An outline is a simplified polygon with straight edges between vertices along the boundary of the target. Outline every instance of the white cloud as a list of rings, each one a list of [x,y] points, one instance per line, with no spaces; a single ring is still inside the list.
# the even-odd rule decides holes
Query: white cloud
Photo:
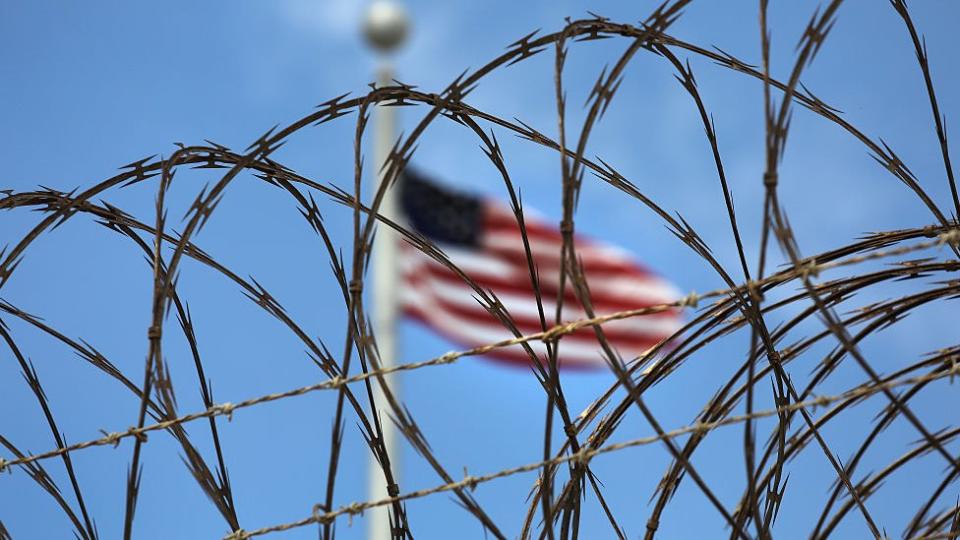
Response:
[[[290,21],[293,26],[321,33],[327,39],[351,39],[355,37],[359,30],[362,12],[367,2],[363,0],[287,0],[282,4],[284,16]]]

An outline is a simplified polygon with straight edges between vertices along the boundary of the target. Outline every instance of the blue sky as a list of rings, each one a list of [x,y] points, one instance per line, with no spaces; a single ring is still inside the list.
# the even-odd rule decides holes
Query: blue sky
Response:
[[[0,124],[1,188],[22,191],[42,185],[64,190],[93,185],[135,159],[209,139],[240,150],[276,123],[284,125],[310,113],[315,105],[342,93],[363,94],[377,62],[357,32],[365,2],[285,0],[274,2],[6,2],[0,5],[0,98],[4,112]],[[80,216],[35,243],[0,297],[93,344],[135,381],[143,372],[152,271],[131,242]],[[591,140],[588,154],[602,156],[665,208],[684,215],[727,267],[735,268],[736,256],[708,147],[694,106],[660,58],[641,52],[632,64],[616,99]],[[888,141],[942,208],[949,197],[921,78],[905,30],[887,3],[851,0],[803,82],[865,133]],[[533,375],[473,358],[403,377],[404,399],[440,460],[456,478],[466,466],[475,475],[540,459],[544,396]],[[823,251],[870,231],[931,224],[929,214],[845,132],[802,109],[796,109],[781,176],[781,194],[804,253]],[[316,337],[337,351],[343,339],[343,308],[321,247],[287,199],[246,175],[235,183],[197,243],[239,274],[254,276]],[[322,499],[334,394],[321,393],[246,410],[220,425],[241,521],[248,530],[302,518]],[[532,29],[558,30],[565,16],[583,17],[588,9],[622,22],[637,22],[656,7],[654,2],[589,3],[560,1],[512,2],[496,0],[482,3],[407,2],[414,28],[408,46],[395,58],[399,79],[437,93],[466,68],[479,68]],[[189,302],[216,400],[233,402],[322,380],[296,340],[225,281],[187,260],[179,284]],[[690,57],[707,106],[713,114],[750,260],[756,259],[762,197],[763,140],[760,84],[701,59]],[[72,443],[134,424],[137,401],[61,346],[20,322],[2,317],[35,365],[61,429]],[[715,289],[722,283],[647,210],[597,181],[588,180],[578,210],[578,230],[624,246],[686,291]],[[143,486],[136,522],[137,538],[218,538],[228,531],[178,458],[178,448],[167,435],[155,434],[146,446]],[[748,337],[738,334],[700,351],[671,379],[651,390],[648,401],[667,428],[687,424],[741,361]],[[551,53],[491,74],[469,98],[472,105],[555,134]],[[668,461],[662,447],[651,446],[602,457],[592,464],[630,537],[640,534],[650,509],[647,502]],[[438,123],[426,133],[413,162],[450,184],[503,198],[503,188],[473,137],[457,125]],[[700,45],[715,45],[751,63],[760,62],[755,2],[701,2],[689,7],[671,33]],[[274,158],[318,181],[348,186],[352,179],[353,115],[297,134]],[[82,450],[74,458],[84,493],[104,539],[120,535],[124,486],[131,444]],[[935,82],[951,136],[960,102],[956,3],[933,1],[913,5],[914,20],[927,39]],[[865,351],[884,371],[955,340],[956,324],[945,304],[926,309],[863,345]],[[68,537],[70,524],[25,473],[0,476],[0,518],[16,539]],[[10,352],[0,359],[0,433],[32,453],[55,446]],[[560,215],[559,162],[553,154],[498,131],[508,164],[528,204],[554,219]],[[830,479],[823,456],[810,451],[797,461],[778,528],[784,537],[806,530]],[[567,71],[569,126],[580,125],[581,107],[604,64],[613,64],[628,42],[609,40],[572,46]],[[738,428],[715,433],[693,462],[731,506],[744,482]],[[482,537],[482,531],[447,495],[409,502],[412,529],[419,538]],[[688,481],[662,520],[663,538],[704,537],[723,532],[722,519]],[[520,475],[479,487],[474,495],[508,534],[517,534],[533,475]],[[795,2],[771,6],[774,74],[783,79],[792,64],[795,44],[817,3]],[[888,494],[869,503],[894,535],[911,516],[890,493],[925,494],[922,483],[939,477],[942,463],[932,459],[887,483]],[[364,500],[366,447],[349,416],[337,502]],[[166,346],[181,413],[203,409],[185,344],[174,335]],[[402,362],[425,359],[455,348],[412,322],[401,325]],[[607,373],[567,375],[565,387],[573,411],[581,410],[614,379]],[[156,184],[144,183],[104,197],[149,222]],[[175,224],[211,173],[184,170],[170,193]],[[403,491],[441,483],[411,450],[403,453]],[[0,244],[14,244],[40,217],[20,210],[0,215]],[[899,454],[916,433],[896,423],[869,464],[877,468]],[[350,251],[350,212],[323,201],[324,220],[339,245]],[[610,533],[595,501],[587,499],[583,537],[604,538]],[[950,395],[933,391],[916,405],[935,430],[951,420],[934,409]],[[652,431],[634,411],[628,415],[615,441],[650,435]],[[859,441],[860,430],[824,430],[842,457]],[[811,350],[790,372],[801,381],[833,344]],[[844,425],[865,426],[884,403],[874,399]],[[339,538],[363,538],[363,519],[338,522]],[[830,387],[837,391],[861,379],[852,367],[838,371]],[[846,538],[866,535],[861,520],[852,514],[840,530]],[[851,307],[895,295],[900,288],[862,293]],[[425,110],[402,109],[402,125],[410,129]],[[209,451],[206,431],[198,424],[189,429],[202,449]],[[48,461],[49,472],[67,490],[60,462]],[[314,528],[285,533],[288,538],[313,538]],[[820,330],[812,320],[797,336]]]

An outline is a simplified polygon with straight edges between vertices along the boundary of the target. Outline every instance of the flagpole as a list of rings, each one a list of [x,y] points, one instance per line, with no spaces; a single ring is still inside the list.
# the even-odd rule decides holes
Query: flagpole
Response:
[[[392,230],[384,226],[377,229],[372,261],[373,283],[373,322],[381,368],[387,368],[395,364],[397,355],[396,327],[399,314],[398,291],[399,284],[398,251],[398,240]],[[364,31],[367,42],[381,53],[377,73],[377,87],[390,85],[395,77],[393,67],[388,54],[401,45],[408,31],[407,17],[402,7],[391,0],[375,0],[368,9],[364,23]],[[376,175],[375,189],[379,189],[386,172],[382,167],[389,155],[396,136],[396,107],[376,106],[374,120],[374,171]],[[399,434],[394,424],[388,417],[389,406],[379,385],[374,384],[374,399],[381,418],[384,446],[389,457],[395,482],[400,483]],[[392,537],[388,506],[368,509],[368,539],[373,540],[386,540]],[[368,476],[368,500],[378,500],[387,496],[386,483],[379,462],[370,455]],[[379,208],[380,214],[391,219],[397,218],[397,204],[394,190],[388,188]],[[399,398],[400,390],[397,375],[386,375],[384,379],[394,396]]]

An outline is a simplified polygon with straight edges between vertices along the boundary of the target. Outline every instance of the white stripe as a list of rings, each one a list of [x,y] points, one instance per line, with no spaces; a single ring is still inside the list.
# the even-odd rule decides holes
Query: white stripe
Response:
[[[629,264],[633,262],[623,249],[607,245],[599,245],[586,242],[578,238],[575,244],[578,254],[586,259],[594,258],[622,264]],[[483,244],[489,247],[512,251],[521,256],[525,256],[525,251],[521,236],[517,232],[499,231],[483,231]],[[546,257],[555,260],[560,259],[562,244],[561,240],[554,242],[528,236],[531,251],[537,258]]]
[[[606,295],[618,297],[628,300],[639,300],[643,303],[657,304],[675,302],[683,296],[679,289],[664,280],[653,277],[643,278],[615,278],[588,280],[588,284],[591,292],[600,292]]]
[[[484,253],[476,249],[468,249],[445,246],[443,250],[449,260],[461,270],[475,279],[479,279],[483,276],[498,277],[508,276],[513,278],[517,273],[517,265],[493,255]],[[400,262],[401,269],[405,271],[416,271],[427,265],[446,270],[444,265],[412,247],[408,250],[404,250]]]
[[[638,316],[605,324],[605,327],[635,334],[639,337],[652,337],[667,336],[678,330],[682,325],[680,321],[674,318]],[[417,277],[423,281],[423,287],[436,297],[451,304],[479,311],[483,309],[474,297],[475,292],[466,285],[453,284],[425,273]],[[494,291],[499,299],[510,314],[535,319],[539,317],[535,298]],[[564,316],[567,321],[586,318],[586,314],[582,309],[570,306],[564,308]],[[557,306],[553,300],[543,298],[543,309],[549,321],[555,312]],[[406,289],[413,289],[408,282]],[[606,314],[598,311],[597,316]]]

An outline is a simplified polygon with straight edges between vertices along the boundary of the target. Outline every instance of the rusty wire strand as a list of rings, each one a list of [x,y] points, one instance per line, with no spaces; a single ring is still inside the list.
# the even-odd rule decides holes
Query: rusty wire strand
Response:
[[[797,411],[801,409],[825,407],[842,400],[865,398],[889,389],[960,376],[960,364],[948,370],[874,385],[863,385],[840,394],[819,396],[812,399],[775,408],[757,411],[748,415],[736,415],[712,422],[700,422],[672,430],[660,435],[650,436],[607,445],[596,449],[583,448],[580,452],[565,455],[546,461],[540,461],[502,470],[482,476],[468,476],[456,482],[436,486],[374,501],[355,502],[328,512],[318,512],[307,518],[292,522],[249,531],[236,531],[224,537],[224,540],[240,540],[288,530],[316,523],[324,523],[345,515],[357,515],[368,509],[427,496],[437,493],[463,488],[475,489],[478,485],[509,476],[538,470],[545,466],[573,462],[585,463],[597,456],[630,448],[648,445],[689,434],[703,434],[716,428],[741,423],[746,421],[771,417],[786,412]]]

